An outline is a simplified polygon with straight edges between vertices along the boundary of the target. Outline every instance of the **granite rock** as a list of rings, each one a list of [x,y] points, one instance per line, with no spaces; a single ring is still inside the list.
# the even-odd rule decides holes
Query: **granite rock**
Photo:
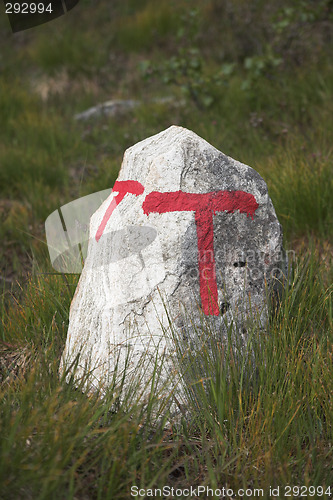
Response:
[[[118,178],[110,195],[91,218],[87,258],[71,305],[68,335],[60,369],[68,368],[76,356],[80,356],[76,378],[87,369],[92,370],[91,385],[108,387],[113,382],[116,370],[119,381],[126,365],[125,389],[136,380],[144,398],[148,398],[154,369],[160,370],[159,388],[164,395],[173,390],[178,403],[185,399],[179,361],[179,343],[193,351],[201,345],[198,337],[204,321],[217,336],[216,342],[227,342],[227,333],[231,324],[240,354],[248,339],[248,321],[256,321],[259,329],[265,332],[268,318],[268,300],[286,273],[287,262],[282,246],[282,231],[264,181],[254,169],[227,156],[194,133],[182,127],[172,126],[166,130],[135,145],[126,151]]]

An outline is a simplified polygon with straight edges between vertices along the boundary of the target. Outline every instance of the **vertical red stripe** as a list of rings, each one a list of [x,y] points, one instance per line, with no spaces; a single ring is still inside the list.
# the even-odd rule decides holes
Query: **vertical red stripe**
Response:
[[[197,231],[198,245],[199,276],[200,284],[200,293],[203,311],[205,315],[219,315],[218,300],[218,294],[215,270],[214,245],[213,216],[212,211],[197,210],[195,213],[195,219]]]

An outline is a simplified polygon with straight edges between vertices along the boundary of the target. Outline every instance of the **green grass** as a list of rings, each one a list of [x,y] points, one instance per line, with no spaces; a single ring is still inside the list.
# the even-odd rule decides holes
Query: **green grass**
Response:
[[[18,498],[23,491],[26,498],[74,498],[88,491],[92,498],[128,498],[131,485],[162,487],[166,484],[176,487],[204,484],[217,488],[224,483],[235,490],[242,487],[259,487],[267,491],[270,485],[301,484],[327,487],[332,480],[331,451],[333,406],[331,401],[333,360],[332,343],[333,310],[332,305],[332,287],[327,288],[325,270],[313,251],[304,259],[297,262],[278,311],[273,314],[267,334],[260,334],[254,326],[248,349],[254,352],[254,356],[240,358],[231,346],[212,342],[215,332],[202,331],[202,349],[187,360],[187,377],[189,417],[175,427],[165,426],[168,415],[156,423],[152,410],[161,402],[153,398],[147,406],[139,400],[135,390],[127,395],[116,413],[110,411],[117,397],[116,388],[111,388],[102,403],[96,395],[88,397],[70,381],[58,378],[59,359],[66,333],[70,301],[77,279],[65,280],[60,276],[35,275],[20,298],[20,302],[10,305],[2,316],[3,338],[7,341],[2,347],[4,363],[16,354],[15,370],[2,366],[2,400],[1,425],[4,436],[0,455],[3,494],[8,498]],[[183,351],[188,347],[180,344]]]
[[[157,9],[154,0],[106,3],[86,1],[54,22],[12,36],[5,15],[0,19],[1,65],[0,86],[0,422],[0,497],[42,499],[129,499],[131,485],[147,488],[167,485],[180,488],[203,485],[213,488],[263,488],[267,499],[269,486],[301,485],[326,487],[333,484],[332,430],[333,316],[332,293],[333,272],[332,139],[333,67],[331,59],[333,25],[328,3],[317,1],[318,15],[312,2],[299,2],[291,15],[281,10],[292,5],[291,1],[250,3],[237,0],[228,6],[215,1],[163,3]],[[167,402],[154,393],[147,405],[135,392],[128,392],[120,404],[116,387],[111,387],[103,400],[78,390],[72,380],[59,379],[58,368],[68,329],[69,307],[79,276],[53,274],[45,242],[44,221],[51,212],[74,199],[112,186],[117,176],[125,148],[175,123],[193,130],[223,152],[255,168],[265,179],[285,236],[285,249],[297,251],[292,276],[277,311],[272,310],[268,332],[263,336],[253,323],[249,351],[255,355],[240,357],[230,346],[211,341],[215,333],[202,328],[203,348],[186,361],[189,417],[176,425],[168,422]],[[117,117],[102,117],[84,122],[74,121],[74,115],[96,104],[113,98],[140,99],[143,105]],[[184,74],[171,81],[160,63],[182,59]],[[275,69],[264,59],[264,68],[249,69],[246,58],[254,64],[269,52],[283,61]],[[214,77],[231,61],[235,67],[219,81]],[[155,103],[152,98],[172,96],[175,102]],[[142,70],[148,59],[154,71],[144,77]],[[187,90],[196,83],[199,101]],[[202,105],[208,94],[212,106]],[[277,22],[285,26],[280,33]]]

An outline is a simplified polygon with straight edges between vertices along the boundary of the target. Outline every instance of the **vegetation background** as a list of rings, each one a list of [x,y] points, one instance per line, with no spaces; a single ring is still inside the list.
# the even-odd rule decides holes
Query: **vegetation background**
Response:
[[[147,488],[166,485],[182,488],[201,484],[216,488],[262,488],[267,499],[269,486],[306,485],[308,496],[328,498],[333,492],[333,399],[333,309],[332,305],[333,151],[333,2],[329,0],[158,0],[99,1],[83,0],[68,14],[42,26],[12,34],[4,12],[0,19],[0,318],[0,430],[0,497],[8,499],[129,499],[131,485]],[[152,410],[160,402],[153,390],[148,406],[135,394],[127,394],[117,413],[109,411],[118,394],[112,387],[102,403],[98,397],[88,397],[58,376],[59,361],[66,337],[69,306],[79,276],[55,274],[50,264],[43,225],[48,215],[60,206],[83,195],[113,187],[125,148],[168,127],[171,123],[190,128],[225,153],[255,168],[265,179],[285,235],[285,247],[296,252],[292,273],[279,310],[272,314],[267,337],[256,352],[257,377],[248,377],[251,361],[237,362],[227,345],[229,372],[223,364],[219,345],[212,360],[204,349],[200,356],[211,374],[204,387],[201,373],[193,373],[188,395],[192,418],[176,426],[167,423],[167,415],[156,425]],[[87,120],[77,120],[74,115],[109,99],[136,99],[140,105],[111,115],[104,114]],[[259,341],[253,324],[253,346]]]

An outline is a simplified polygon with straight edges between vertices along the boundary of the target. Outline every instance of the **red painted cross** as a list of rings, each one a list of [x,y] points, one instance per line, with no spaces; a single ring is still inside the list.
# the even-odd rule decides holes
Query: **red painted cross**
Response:
[[[95,238],[97,242],[98,242],[103,233],[107,223],[112,213],[116,207],[123,199],[127,193],[133,194],[137,196],[144,192],[144,187],[140,182],[131,180],[125,181],[116,181],[112,190],[119,193],[113,198],[104,215],[101,223],[96,233]]]
[[[217,284],[216,281],[213,236],[214,238],[213,225],[213,214],[218,211],[225,211],[228,213],[232,213],[238,210],[242,213],[245,213],[253,218],[255,212],[259,205],[252,194],[242,191],[217,191],[203,194],[187,193],[180,191],[175,192],[152,192],[147,195],[142,205],[145,215],[154,212],[161,213],[177,211],[194,211],[197,231],[198,247],[199,274],[200,278],[200,293],[203,311],[207,315],[219,315]],[[205,255],[211,255],[212,257],[208,263]]]

